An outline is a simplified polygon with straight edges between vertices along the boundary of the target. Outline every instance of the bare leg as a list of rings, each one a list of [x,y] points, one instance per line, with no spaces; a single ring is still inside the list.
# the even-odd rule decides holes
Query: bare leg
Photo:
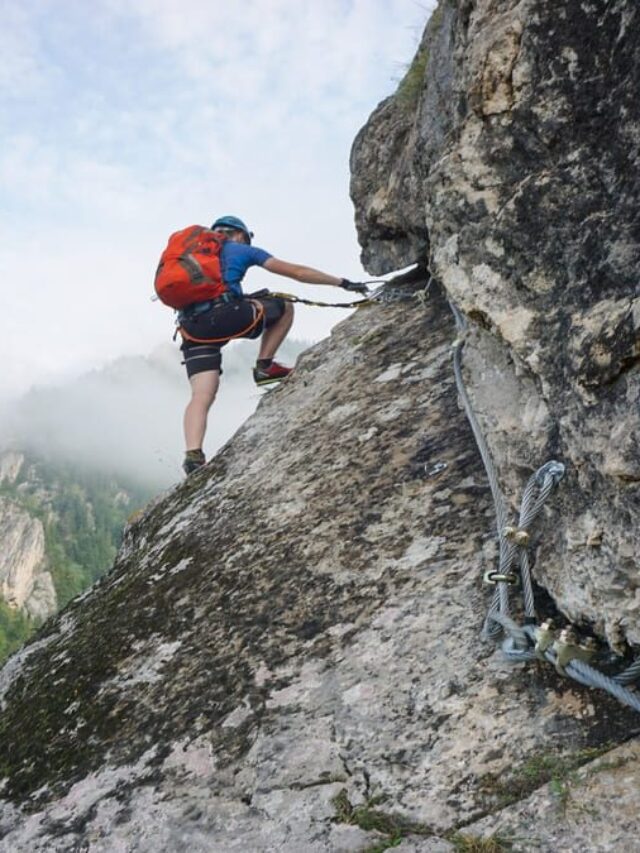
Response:
[[[294,316],[294,307],[292,303],[286,301],[285,306],[285,311],[281,318],[272,326],[263,333],[258,359],[272,359],[281,343],[285,338],[293,322]]]
[[[221,371],[213,370],[196,374],[190,378],[192,396],[184,414],[184,433],[187,450],[201,449],[207,425],[207,415],[217,393]]]

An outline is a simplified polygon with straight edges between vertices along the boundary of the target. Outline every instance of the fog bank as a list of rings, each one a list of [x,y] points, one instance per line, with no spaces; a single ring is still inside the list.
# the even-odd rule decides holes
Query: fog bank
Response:
[[[119,358],[101,369],[89,372],[72,381],[34,388],[20,398],[3,402],[0,418],[0,449],[12,448],[34,451],[45,458],[68,461],[123,477],[156,488],[164,488],[176,482],[183,476],[180,468],[183,450],[182,415],[189,398],[189,386],[176,345],[163,344],[147,356]],[[264,392],[254,385],[251,372],[256,356],[256,342],[237,341],[224,349],[223,371],[219,393],[210,415],[205,449],[208,459],[224,444],[254,410]],[[297,355],[309,345],[294,341],[285,343],[279,353],[284,363],[293,364]]]

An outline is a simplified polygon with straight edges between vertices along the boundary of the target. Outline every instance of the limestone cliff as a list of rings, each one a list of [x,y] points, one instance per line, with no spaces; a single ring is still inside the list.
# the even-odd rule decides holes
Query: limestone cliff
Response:
[[[6,451],[0,455],[0,484],[5,483],[11,484],[15,483],[24,465],[25,459],[24,454],[14,451]]]
[[[29,448],[24,451],[0,449],[0,661],[21,643],[37,625],[86,588],[111,565],[120,543],[126,518],[149,498],[145,488],[132,485],[133,477],[123,486],[112,474],[88,470],[77,460],[64,460],[50,448],[47,457]]]
[[[457,302],[470,320],[464,370],[506,492],[515,501],[532,469],[552,455],[567,461],[568,475],[546,508],[534,549],[539,613],[562,610],[588,618],[599,633],[636,641],[633,601],[636,539],[622,536],[622,521],[637,522],[637,484],[626,468],[628,434],[616,428],[632,422],[638,382],[628,322],[606,300],[631,306],[635,171],[622,180],[616,163],[633,159],[637,25],[635,5],[623,3],[444,1],[433,16],[417,56],[395,98],[382,104],[353,147],[353,192],[367,268],[376,273],[419,261],[430,263],[436,278],[425,299],[377,306],[357,313],[299,360],[295,374],[263,400],[258,410],[206,468],[157,500],[129,529],[114,567],[88,594],[76,600],[0,672],[0,791],[0,844],[6,851],[277,851],[303,853],[396,849],[403,852],[471,849],[481,835],[494,850],[632,850],[637,843],[640,769],[637,714],[539,664],[511,664],[479,635],[490,595],[481,582],[484,571],[495,565],[494,508],[479,457],[454,385],[450,356],[455,330],[447,299]],[[606,444],[598,425],[608,416],[614,439]],[[584,332],[584,372],[577,368],[577,341]],[[598,132],[609,139],[590,157]],[[603,460],[615,449],[619,462],[608,468]],[[627,249],[612,250],[624,231]]]
[[[0,595],[10,606],[23,610],[36,619],[43,619],[56,611],[56,596],[51,575],[47,568],[44,531],[42,523],[13,501],[0,497]]]
[[[17,503],[5,497],[0,497],[0,596],[12,607],[22,610],[34,619],[43,620],[57,610],[57,600],[52,578],[46,559],[44,529],[41,521],[33,516]],[[25,455],[12,450],[0,454],[0,484],[14,485],[25,464]]]

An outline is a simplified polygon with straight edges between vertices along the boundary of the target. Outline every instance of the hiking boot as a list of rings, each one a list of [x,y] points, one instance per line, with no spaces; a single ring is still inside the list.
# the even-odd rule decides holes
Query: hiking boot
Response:
[[[292,369],[281,365],[272,360],[268,367],[264,367],[258,362],[253,370],[253,377],[256,384],[260,386],[280,381],[285,378],[291,373]]]
[[[204,454],[201,450],[192,450],[186,452],[184,462],[183,460],[182,468],[186,476],[188,476],[204,466],[206,461]]]

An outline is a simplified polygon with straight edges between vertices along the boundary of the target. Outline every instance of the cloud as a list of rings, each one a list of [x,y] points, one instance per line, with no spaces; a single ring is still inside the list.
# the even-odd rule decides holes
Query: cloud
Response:
[[[326,111],[332,103],[349,102],[370,90],[371,79],[376,77],[384,83],[385,94],[394,86],[389,73],[394,63],[409,62],[428,14],[429,5],[421,7],[411,0],[327,0],[321,4],[311,0],[247,0],[241,5],[191,1],[188,16],[179,0],[140,0],[134,5],[121,0],[112,0],[109,7],[123,17],[137,20],[145,37],[160,50],[168,54],[173,62],[194,84],[207,86],[213,98],[225,95],[242,103],[264,103],[264,99],[285,94],[280,104],[291,105],[298,101],[299,105]],[[260,122],[262,111],[254,117]]]
[[[28,8],[17,4],[3,4],[2,13],[2,27],[0,27],[0,55],[2,59],[0,66],[0,97],[13,101],[47,89],[47,70],[42,58],[38,37],[32,28]]]
[[[189,388],[177,347],[166,344],[155,349],[149,357],[120,358],[97,370],[85,372],[72,380],[34,389],[17,399],[0,413],[0,454],[8,447],[34,451],[48,459],[60,459],[159,488],[176,483],[182,476],[180,467],[183,451],[182,414],[189,397]],[[209,458],[228,440],[254,410],[262,395],[252,381],[251,370],[258,350],[255,342],[239,342],[226,347],[223,354],[224,372],[219,392],[210,414],[205,449]],[[305,344],[299,342],[285,347],[284,358],[291,365]]]
[[[153,272],[169,232],[193,222],[206,223],[220,213],[236,213],[251,221],[258,243],[277,255],[351,278],[362,277],[348,191],[348,156],[353,137],[378,101],[393,90],[400,63],[409,64],[429,9],[410,0],[248,0],[240,4],[189,0],[187,14],[183,0],[98,0],[89,6],[71,1],[55,7],[27,0],[19,6],[12,4],[0,37],[19,76],[6,78],[7,89],[0,97],[0,119],[7,128],[0,156],[3,243],[0,249],[0,302],[4,317],[11,317],[0,340],[0,353],[14,364],[12,375],[0,376],[0,392],[57,371],[80,370],[121,353],[147,352],[172,334],[171,314],[149,302]],[[305,338],[322,338],[343,314],[306,309],[298,312],[294,333]],[[270,286],[316,296],[338,295],[333,291],[301,287],[252,270],[247,287]]]

